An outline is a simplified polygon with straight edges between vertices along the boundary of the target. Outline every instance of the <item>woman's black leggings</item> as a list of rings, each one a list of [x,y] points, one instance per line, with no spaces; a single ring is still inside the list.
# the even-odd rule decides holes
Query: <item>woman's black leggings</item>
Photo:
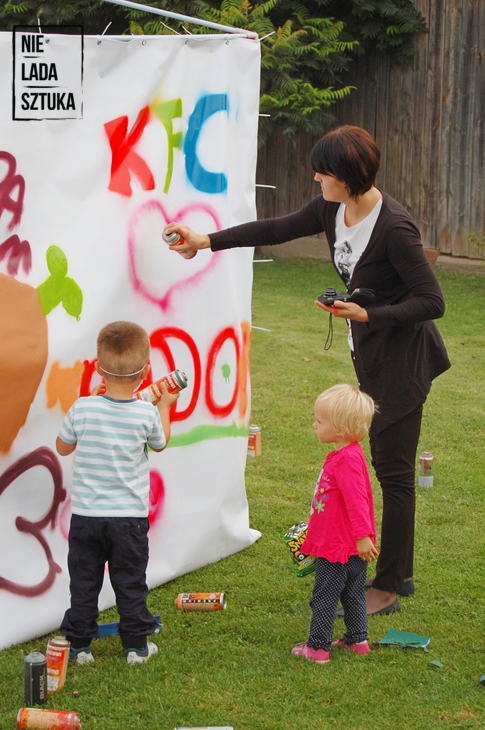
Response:
[[[380,550],[373,587],[385,591],[395,592],[405,578],[413,577],[416,455],[422,419],[423,405],[418,408],[376,435],[371,435],[370,442],[373,466],[382,489],[383,503]]]

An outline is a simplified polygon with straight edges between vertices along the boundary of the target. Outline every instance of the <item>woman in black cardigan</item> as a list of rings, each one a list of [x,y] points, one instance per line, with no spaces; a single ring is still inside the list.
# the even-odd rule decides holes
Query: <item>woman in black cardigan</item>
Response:
[[[433,379],[450,367],[445,347],[433,320],[443,316],[445,307],[441,289],[425,254],[417,227],[405,208],[373,185],[380,161],[380,151],[372,137],[360,127],[342,126],[323,136],[313,148],[310,160],[322,193],[297,212],[277,218],[252,222],[207,235],[201,235],[182,225],[171,223],[167,230],[179,232],[185,243],[170,245],[177,252],[211,247],[213,251],[243,246],[270,245],[325,232],[334,265],[347,289],[367,288],[375,291],[375,298],[364,307],[354,302],[337,301],[330,307],[317,302],[319,306],[337,317],[345,318],[349,325],[349,343],[360,388],[375,400],[379,408],[372,425],[370,435],[372,462],[383,493],[383,507],[380,552],[375,577],[367,594],[367,614],[391,613],[399,609],[398,596],[414,593],[413,564],[415,498],[415,464],[423,407]]]

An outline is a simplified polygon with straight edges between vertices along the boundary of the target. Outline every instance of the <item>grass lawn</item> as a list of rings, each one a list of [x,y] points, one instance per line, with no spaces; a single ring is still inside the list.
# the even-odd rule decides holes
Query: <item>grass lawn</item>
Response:
[[[296,578],[282,536],[293,523],[307,518],[315,481],[328,448],[317,443],[311,427],[314,401],[319,392],[337,382],[356,383],[346,342],[345,322],[335,321],[332,349],[324,351],[329,318],[312,303],[325,287],[339,284],[330,264],[300,259],[255,264],[251,361],[253,396],[252,421],[262,428],[263,457],[249,460],[246,471],[251,526],[262,531],[262,538],[247,550],[153,590],[148,598],[151,611],[161,614],[165,629],[155,640],[160,652],[145,665],[126,666],[117,636],[94,641],[95,665],[69,668],[65,689],[49,699],[48,708],[79,711],[84,730],[170,730],[183,726],[231,726],[236,730],[317,730],[331,728],[346,730],[485,728],[485,688],[478,681],[485,672],[484,511],[485,480],[484,429],[485,339],[485,278],[437,269],[447,303],[447,313],[439,323],[454,367],[436,380],[426,406],[420,448],[435,455],[434,487],[417,489],[415,596],[401,599],[401,612],[392,615],[369,617],[369,640],[376,643],[391,628],[430,636],[429,651],[376,646],[367,658],[333,649],[331,663],[322,667],[290,655],[293,644],[306,639],[310,616],[309,601],[313,577]],[[47,636],[0,652],[0,730],[14,728],[17,711],[23,704],[23,657],[32,650],[45,651]],[[172,604],[178,592],[196,590],[226,590],[228,610],[216,613],[177,611]],[[114,608],[102,614],[101,621],[118,620]],[[374,479],[377,516],[381,510],[380,490]],[[443,663],[441,669],[431,664],[432,659]],[[335,636],[344,625],[336,621]]]

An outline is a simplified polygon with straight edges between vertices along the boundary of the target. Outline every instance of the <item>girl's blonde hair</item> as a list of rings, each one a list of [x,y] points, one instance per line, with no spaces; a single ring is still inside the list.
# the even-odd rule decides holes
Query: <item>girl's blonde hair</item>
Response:
[[[374,415],[377,409],[373,399],[367,394],[348,384],[336,384],[323,392],[316,398],[315,408],[325,404],[327,417],[336,430],[343,430],[351,440],[360,441],[367,435]]]

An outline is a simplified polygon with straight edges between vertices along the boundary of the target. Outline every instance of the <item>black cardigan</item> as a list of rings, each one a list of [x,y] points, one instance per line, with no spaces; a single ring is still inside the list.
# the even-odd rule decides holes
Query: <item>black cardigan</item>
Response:
[[[450,364],[444,344],[433,320],[444,316],[445,306],[440,286],[425,254],[416,224],[403,206],[383,192],[382,207],[366,249],[355,266],[349,287],[350,291],[362,287],[375,289],[376,298],[366,307],[369,319],[367,323],[351,321],[354,346],[353,360],[360,388],[373,397],[379,408],[371,429],[373,433],[377,433],[409,413],[425,400],[434,378],[449,368]],[[277,218],[252,222],[210,234],[211,247],[214,251],[244,246],[273,245],[298,238],[325,232],[333,261],[335,238],[335,218],[340,203],[329,203],[320,195],[297,212]]]

